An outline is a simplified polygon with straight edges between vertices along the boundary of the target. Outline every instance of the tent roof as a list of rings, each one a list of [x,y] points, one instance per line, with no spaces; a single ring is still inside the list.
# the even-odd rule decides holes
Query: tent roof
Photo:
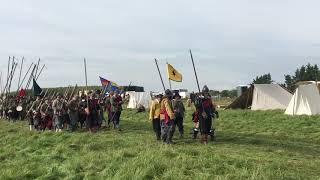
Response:
[[[320,97],[319,90],[315,84],[304,84],[299,86],[296,90],[294,95],[291,100],[286,110],[285,114],[292,115],[309,115],[320,114]]]
[[[229,105],[226,109],[247,109],[251,107],[252,107],[252,110],[257,110],[278,109],[285,109],[289,103],[291,98],[292,94],[290,93],[285,89],[279,85],[277,84],[253,84],[252,86],[239,97]]]

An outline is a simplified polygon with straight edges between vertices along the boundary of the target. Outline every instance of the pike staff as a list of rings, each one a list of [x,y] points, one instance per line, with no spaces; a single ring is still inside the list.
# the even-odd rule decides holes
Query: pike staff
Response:
[[[33,63],[32,62],[28,69],[21,82],[18,86],[18,90],[21,88],[24,82],[32,67]]]
[[[84,61],[85,75],[85,80],[87,95],[86,96],[86,100],[87,106],[86,110],[87,116],[90,112],[89,111],[89,103],[88,88],[87,73],[86,59],[84,57]]]
[[[161,73],[159,68],[157,59],[155,57],[155,63],[160,77],[164,91],[166,90],[163,80]]]
[[[197,74],[194,62],[193,56],[191,50],[192,49],[189,50],[192,62],[195,75],[198,88],[199,92],[200,94],[201,92],[200,87]]]
[[[21,79],[22,72],[24,61],[24,56],[21,61],[20,69],[18,82],[18,86],[16,87],[18,87],[17,92],[19,91],[19,87]]]

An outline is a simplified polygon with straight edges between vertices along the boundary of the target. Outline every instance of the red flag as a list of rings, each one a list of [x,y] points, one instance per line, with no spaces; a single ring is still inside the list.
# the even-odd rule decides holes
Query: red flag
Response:
[[[26,91],[23,89],[21,89],[18,94],[18,97],[25,97],[26,95]]]

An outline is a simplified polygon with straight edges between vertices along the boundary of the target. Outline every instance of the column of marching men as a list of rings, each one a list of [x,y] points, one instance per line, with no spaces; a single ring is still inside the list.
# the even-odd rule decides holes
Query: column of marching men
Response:
[[[101,91],[97,89],[97,91],[88,93],[88,95],[82,94],[74,96],[69,100],[59,93],[53,98],[38,96],[36,96],[34,100],[33,97],[22,98],[14,97],[8,97],[6,105],[4,107],[2,102],[0,107],[1,117],[12,121],[27,119],[28,121],[30,131],[36,130],[37,131],[43,131],[48,130],[57,132],[61,132],[65,130],[74,131],[78,129],[86,129],[92,132],[95,132],[101,128],[104,122],[106,127],[111,127],[120,130],[120,119],[122,108],[123,100],[119,92],[111,92],[106,96],[102,96]],[[105,113],[107,114],[107,118],[105,117]]]
[[[149,118],[152,122],[152,126],[156,136],[156,139],[160,141],[161,140],[167,144],[171,144],[174,142],[172,140],[177,126],[182,139],[184,135],[184,126],[185,108],[180,96],[179,93],[173,94],[171,90],[166,90],[164,95],[158,93],[152,103],[150,110]],[[192,129],[192,135],[193,139],[197,139],[198,134],[200,131],[200,142],[205,145],[208,144],[209,138],[213,141],[215,140],[216,136],[215,137],[214,119],[219,118],[219,114],[217,110],[209,93],[209,89],[207,86],[203,86],[202,92],[195,94],[191,94],[188,102],[188,106],[193,110],[192,119],[194,126]]]
[[[30,131],[43,131],[48,130],[57,132],[61,132],[66,130],[75,131],[78,129],[87,129],[88,131],[95,132],[101,128],[104,122],[106,127],[111,127],[120,130],[120,118],[122,110],[123,99],[119,92],[110,92],[107,96],[103,96],[100,90],[88,93],[88,95],[82,94],[74,96],[69,100],[61,94],[57,94],[56,97],[52,98],[37,96],[34,101],[32,97],[24,98],[8,97],[6,107],[1,103],[0,110],[2,118],[14,121],[18,119],[27,119],[29,124]],[[157,140],[162,140],[165,144],[173,144],[172,138],[177,128],[178,129],[180,138],[184,138],[184,121],[186,110],[180,95],[177,93],[173,94],[171,90],[166,90],[164,94],[157,94],[152,102],[150,109],[149,119],[152,121],[152,126]],[[192,93],[187,103],[189,108],[193,110],[192,119],[193,123],[192,134],[193,139],[197,139],[200,132],[200,142],[207,145],[209,140],[215,140],[215,128],[214,124],[215,120],[219,115],[209,93],[209,88],[204,86],[201,93]]]

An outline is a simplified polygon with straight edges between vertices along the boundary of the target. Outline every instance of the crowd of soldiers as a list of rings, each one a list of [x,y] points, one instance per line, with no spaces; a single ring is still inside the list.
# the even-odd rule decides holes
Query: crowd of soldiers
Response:
[[[36,130],[37,131],[43,131],[47,130],[59,132],[66,130],[74,131],[79,128],[81,129],[85,128],[91,132],[95,132],[102,127],[104,121],[106,127],[112,127],[121,131],[120,126],[120,118],[122,109],[123,99],[119,92],[111,92],[107,95],[102,95],[101,91],[99,90],[93,92],[89,92],[87,95],[83,93],[76,95],[71,98],[65,97],[60,93],[59,93],[51,98],[44,95],[39,95],[35,97],[10,97],[1,99],[0,106],[0,118],[4,118],[14,122],[18,120],[22,120],[27,119],[28,121],[30,131]],[[107,118],[105,118],[105,113],[107,114]]]
[[[85,128],[91,132],[95,132],[101,128],[105,122],[105,127],[111,127],[115,129],[121,130],[119,126],[122,109],[123,99],[120,92],[111,92],[106,96],[99,90],[87,94],[82,93],[69,98],[59,93],[51,98],[39,95],[34,100],[32,96],[26,97],[8,97],[8,99],[1,99],[0,106],[1,117],[13,121],[27,119],[30,131],[43,131],[48,130],[58,132],[65,130],[74,131]],[[173,94],[171,90],[166,90],[164,95],[158,93],[155,97],[150,108],[149,118],[152,122],[152,126],[157,140],[162,140],[168,144],[173,144],[172,139],[177,126],[181,138],[184,138],[184,121],[186,109],[178,92]],[[191,94],[187,105],[193,110],[192,119],[194,126],[192,133],[193,138],[196,139],[200,131],[201,143],[208,144],[208,139],[215,140],[214,119],[219,117],[210,95],[208,87],[204,86],[201,93]],[[107,113],[107,118],[104,117]]]
[[[153,129],[156,135],[156,140],[163,140],[166,144],[171,144],[173,143],[172,139],[177,126],[180,134],[180,138],[183,138],[184,129],[183,124],[184,119],[185,115],[185,108],[181,100],[181,96],[177,93],[173,95],[172,91],[166,90],[164,95],[160,94],[156,95],[156,97],[153,101],[150,110],[149,118],[152,122]],[[209,93],[209,88],[206,86],[204,86],[201,93],[193,94],[190,95],[190,99],[188,101],[188,106],[193,109],[192,120],[194,124],[194,128],[192,130],[193,138],[196,139],[199,131],[201,135],[201,143],[208,144],[209,137],[211,137],[211,140],[215,140],[214,118],[219,118],[219,115]]]

